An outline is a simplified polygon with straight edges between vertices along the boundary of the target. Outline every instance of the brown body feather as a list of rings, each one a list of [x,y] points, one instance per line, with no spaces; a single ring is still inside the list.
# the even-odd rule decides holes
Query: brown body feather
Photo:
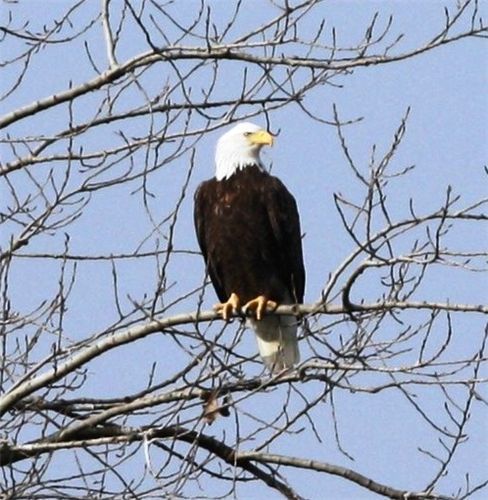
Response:
[[[295,200],[280,180],[255,166],[247,166],[226,179],[218,181],[214,178],[202,183],[195,194],[195,223],[198,240],[205,260],[208,272],[220,301],[225,302],[232,293],[236,293],[243,304],[260,295],[280,303],[303,303],[305,279],[302,251],[299,217]]]

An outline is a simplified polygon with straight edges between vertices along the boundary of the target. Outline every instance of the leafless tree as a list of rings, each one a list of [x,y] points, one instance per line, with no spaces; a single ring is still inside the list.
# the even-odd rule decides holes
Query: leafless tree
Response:
[[[459,303],[442,289],[436,298],[424,296],[425,287],[435,279],[434,269],[465,276],[486,271],[486,238],[474,238],[469,252],[455,244],[451,234],[466,225],[478,236],[487,220],[485,199],[468,202],[450,187],[441,206],[427,212],[413,200],[400,212],[387,195],[409,177],[412,167],[397,169],[394,159],[406,133],[409,111],[401,118],[390,139],[376,136],[370,159],[357,161],[349,135],[358,120],[342,116],[339,107],[318,110],[309,106],[308,95],[353,79],[356,69],[402,61],[466,39],[487,37],[476,0],[448,4],[426,43],[404,50],[402,31],[393,18],[376,13],[352,45],[340,42],[335,28],[324,22],[329,4],[319,1],[264,0],[253,22],[247,17],[247,2],[164,2],[159,0],[81,1],[51,4],[52,11],[34,15],[15,2],[4,0],[1,61],[3,75],[2,115],[0,291],[2,304],[0,390],[0,486],[4,498],[88,498],[223,497],[249,494],[264,495],[268,487],[289,498],[300,498],[303,478],[312,478],[326,489],[331,474],[370,492],[393,498],[464,498],[480,491],[488,482],[470,480],[471,463],[465,463],[465,476],[456,476],[457,491],[445,491],[443,485],[453,460],[470,436],[469,419],[487,409],[480,388],[486,356],[486,305]],[[225,325],[209,307],[215,296],[204,276],[202,260],[190,235],[194,167],[201,159],[199,152],[213,132],[238,120],[258,117],[273,127],[276,111],[295,106],[313,126],[334,128],[354,190],[335,196],[335,205],[353,249],[324,281],[321,295],[301,307],[281,306],[274,314],[298,315],[304,320],[300,339],[303,361],[295,370],[273,376],[263,370],[241,316]],[[395,419],[425,427],[430,438],[418,443],[418,460],[431,461],[428,482],[403,485],[367,473],[343,443],[342,422],[337,400],[376,402],[384,393],[404,403]],[[394,460],[399,452],[394,443],[375,451]],[[364,432],[359,450],[371,450],[375,445]],[[469,333],[459,327],[458,317],[469,323]]]

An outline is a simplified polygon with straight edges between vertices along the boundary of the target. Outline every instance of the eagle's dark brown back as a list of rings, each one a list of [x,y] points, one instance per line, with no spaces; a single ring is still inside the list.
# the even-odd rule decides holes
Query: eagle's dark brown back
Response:
[[[255,166],[249,166],[238,171],[228,179],[218,181],[214,178],[203,182],[195,192],[194,218],[198,241],[205,260],[208,272],[220,300],[225,301],[233,291],[238,294],[243,304],[261,294],[280,303],[303,303],[305,280],[299,218],[296,201],[280,180]]]

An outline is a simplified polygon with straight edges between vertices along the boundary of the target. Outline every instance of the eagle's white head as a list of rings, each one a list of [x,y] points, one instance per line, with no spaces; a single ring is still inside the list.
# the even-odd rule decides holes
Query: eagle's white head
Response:
[[[227,179],[237,171],[250,165],[261,165],[260,158],[260,150],[265,145],[273,145],[273,136],[264,129],[254,124],[247,122],[243,122],[238,124],[221,136],[217,143],[215,156],[216,166],[216,179],[219,180]]]

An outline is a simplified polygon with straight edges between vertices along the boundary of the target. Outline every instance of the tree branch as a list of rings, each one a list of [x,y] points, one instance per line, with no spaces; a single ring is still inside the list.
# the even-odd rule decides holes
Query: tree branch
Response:
[[[33,378],[17,387],[5,393],[0,399],[0,417],[18,401],[45,386],[53,383],[101,354],[117,347],[145,337],[154,333],[159,333],[178,325],[191,324],[221,320],[219,314],[214,311],[203,311],[177,315],[152,321],[148,323],[118,332],[109,333],[109,336],[73,356],[66,362],[45,373]],[[366,313],[377,311],[415,309],[438,310],[488,314],[488,306],[425,302],[414,302],[390,301],[359,305],[354,305],[354,311]],[[266,313],[273,315],[281,315],[300,316],[322,314],[337,315],[350,313],[351,309],[347,306],[325,305],[317,304],[279,306],[275,311]],[[231,317],[242,317],[242,314],[235,314]]]
[[[263,463],[283,465],[298,468],[312,470],[338,476],[353,482],[377,494],[394,499],[403,500],[407,499],[411,500],[447,498],[447,497],[425,492],[412,492],[404,490],[399,490],[375,481],[353,470],[343,467],[313,460],[265,453],[248,452],[246,453],[239,453],[238,458]]]

